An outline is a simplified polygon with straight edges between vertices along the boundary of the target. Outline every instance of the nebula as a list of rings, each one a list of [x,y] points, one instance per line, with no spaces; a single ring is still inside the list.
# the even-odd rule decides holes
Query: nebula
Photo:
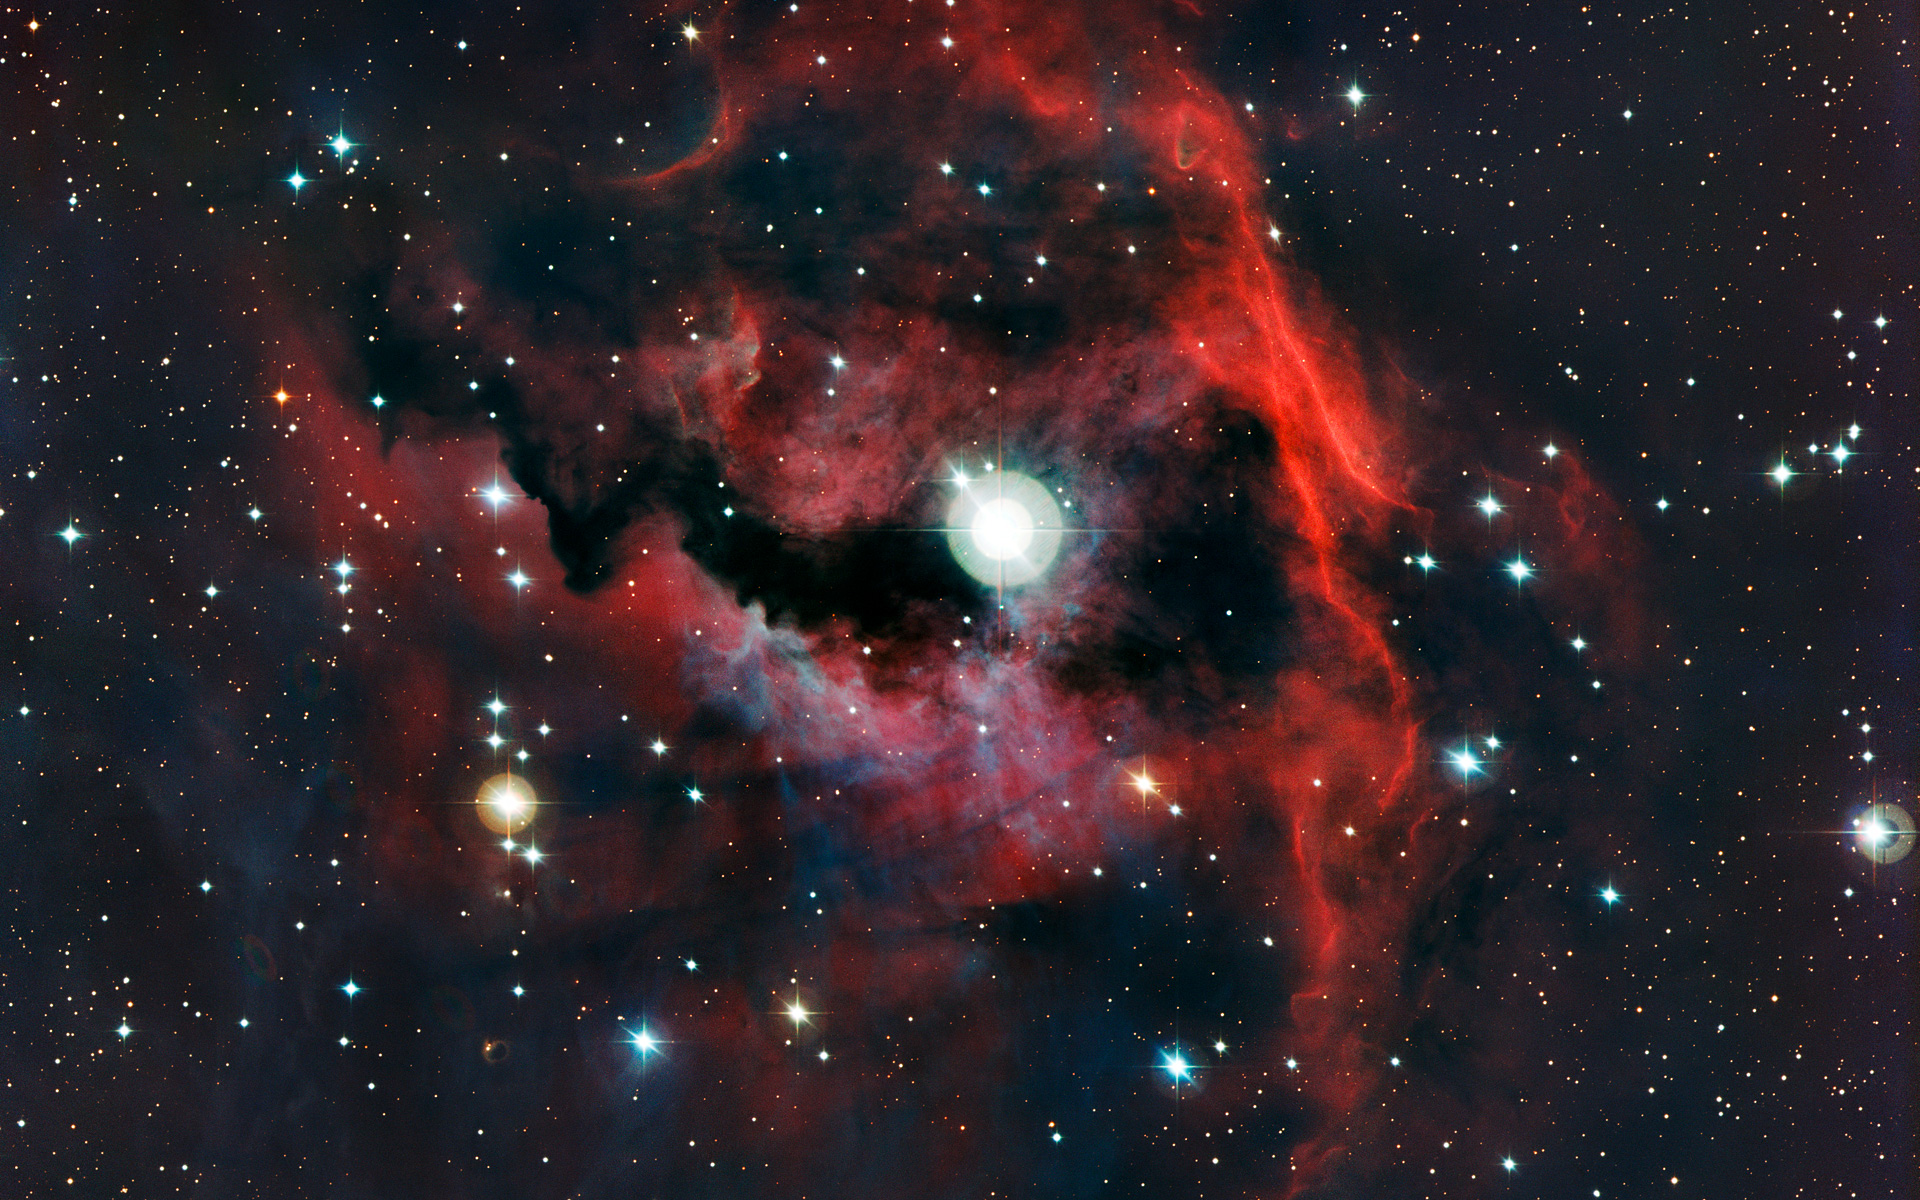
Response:
[[[285,468],[267,510],[330,574],[339,645],[311,660],[310,705],[331,723],[322,817],[368,848],[338,871],[394,918],[378,928],[447,1035],[440,1084],[483,1095],[571,1167],[559,1195],[1153,1195],[1192,1184],[1200,1115],[1233,1131],[1205,1186],[1236,1195],[1346,1194],[1425,1099],[1404,1077],[1448,989],[1446,948],[1479,938],[1472,873],[1500,824],[1473,820],[1498,771],[1513,646],[1605,621],[1624,665],[1641,622],[1629,589],[1586,586],[1628,570],[1634,552],[1604,494],[1565,459],[1548,481],[1477,477],[1549,514],[1525,551],[1551,564],[1557,606],[1508,631],[1455,622],[1459,645],[1417,644],[1398,628],[1421,583],[1406,553],[1472,532],[1478,514],[1438,515],[1429,496],[1468,462],[1409,379],[1361,353],[1361,337],[1294,258],[1270,157],[1301,125],[1217,91],[1200,61],[1206,18],[1173,5],[1006,3],[737,5],[708,15],[574,11],[414,97],[361,147],[296,146],[301,181],[263,302],[285,360],[264,441]],[[1029,579],[969,573],[950,528],[960,495],[1018,477],[1058,504],[1057,550]],[[371,1131],[374,1178],[451,1180],[461,1168]],[[475,812],[483,780],[515,772],[537,815]],[[452,1122],[425,1096],[411,1099],[414,1126]]]

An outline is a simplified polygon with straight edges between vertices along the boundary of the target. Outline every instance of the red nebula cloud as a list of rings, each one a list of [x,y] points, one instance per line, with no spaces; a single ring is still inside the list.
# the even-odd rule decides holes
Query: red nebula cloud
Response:
[[[1260,124],[1206,82],[1183,17],[1146,4],[809,5],[777,17],[718,16],[674,52],[707,63],[713,87],[671,163],[614,166],[526,126],[499,137],[579,213],[540,208],[524,182],[411,215],[411,238],[357,251],[380,279],[367,325],[286,305],[327,378],[285,412],[285,495],[318,562],[346,553],[359,569],[341,607],[341,655],[364,694],[363,817],[383,878],[495,935],[528,925],[533,942],[619,941],[631,961],[716,960],[651,990],[659,1025],[714,1064],[715,1127],[760,1116],[768,1154],[802,1177],[845,1153],[877,1087],[851,1085],[793,1118],[780,995],[806,990],[848,1079],[885,1077],[903,1052],[980,1070],[920,1076],[941,1117],[905,1143],[956,1172],[1008,1134],[996,1087],[1019,1071],[1017,1022],[995,979],[1037,988],[1050,969],[1039,949],[991,940],[1008,912],[1102,912],[1169,888],[1218,958],[1263,987],[1233,994],[1233,1071],[1199,1071],[1190,1104],[1275,1113],[1290,1154],[1239,1171],[1263,1195],[1308,1191],[1376,1132],[1369,1116],[1409,1010],[1400,990],[1407,930],[1468,838],[1436,735],[1445,685],[1393,633],[1406,530],[1441,538],[1454,523],[1421,507],[1446,452],[1424,438],[1396,387],[1370,381],[1339,318],[1286,252]],[[936,529],[958,472],[1031,474],[1069,505],[1060,559],[1031,586],[983,592],[942,563]],[[1626,545],[1604,500],[1564,456],[1534,549],[1573,613],[1580,580],[1617,574]],[[499,762],[479,738],[505,727],[546,807],[528,835],[549,857],[534,869],[502,853],[463,806]],[[872,1036],[930,1005],[972,1018],[950,1044]],[[605,966],[574,975],[586,1010],[621,1011],[629,975]],[[474,492],[497,473],[532,496],[493,512]],[[607,84],[646,72],[610,53],[588,74]],[[430,364],[396,385],[392,342]],[[512,708],[502,724],[479,710],[496,693]],[[518,564],[535,580],[524,592],[502,581]]]

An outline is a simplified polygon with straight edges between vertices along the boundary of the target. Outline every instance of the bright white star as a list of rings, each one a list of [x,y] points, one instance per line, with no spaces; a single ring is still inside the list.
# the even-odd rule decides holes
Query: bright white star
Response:
[[[1516,558],[1505,567],[1506,571],[1515,578],[1516,582],[1524,581],[1534,573],[1533,568],[1522,559]]]

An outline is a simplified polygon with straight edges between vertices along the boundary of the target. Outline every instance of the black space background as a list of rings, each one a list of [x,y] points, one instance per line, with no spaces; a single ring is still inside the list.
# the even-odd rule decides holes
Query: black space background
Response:
[[[1911,5],[1534,5],[1263,5],[1186,21],[1188,53],[1229,99],[1287,113],[1296,134],[1268,141],[1276,219],[1377,370],[1404,377],[1469,473],[1426,501],[1469,506],[1490,473],[1530,469],[1549,440],[1574,455],[1630,516],[1653,639],[1593,793],[1620,801],[1576,817],[1616,857],[1576,883],[1615,882],[1628,899],[1614,932],[1548,935],[1608,962],[1568,1004],[1592,1006],[1563,1049],[1589,1073],[1555,1098],[1565,1138],[1537,1151],[1488,1139],[1473,1168],[1446,1169],[1458,1195],[1914,1196],[1913,861],[1876,872],[1834,832],[1874,797],[1911,806],[1920,738],[1915,680],[1916,524],[1916,154],[1920,21]],[[0,539],[12,568],[0,583],[5,939],[0,955],[0,1192],[22,1195],[374,1195],[346,1165],[411,1139],[354,1093],[364,1075],[234,1038],[235,940],[277,901],[236,888],[209,904],[195,888],[226,856],[278,862],[310,815],[254,809],[194,842],[138,783],[192,692],[167,686],[164,624],[138,616],[143,581],[195,544],[226,578],[243,571],[239,536],[195,530],[180,489],[225,486],[218,460],[242,444],[221,405],[255,404],[277,361],[242,297],[268,269],[234,227],[195,224],[202,200],[267,208],[292,151],[325,139],[344,108],[362,138],[397,142],[421,96],[367,59],[453,60],[453,38],[563,43],[587,17],[559,6],[506,34],[508,5],[453,5],[425,14],[341,3],[321,12],[179,4],[0,11],[0,214]],[[110,580],[82,582],[56,533],[70,520],[97,528],[134,500]],[[1416,1195],[1445,1152],[1422,1144],[1355,1166],[1394,1195]],[[293,655],[316,600],[290,583],[260,621]],[[1468,1107],[1499,1085],[1437,1053],[1422,1068]],[[342,925],[399,975],[407,940]],[[1165,1170],[1109,1194],[1173,1195]],[[1087,1178],[1016,1194],[1108,1194]],[[508,1194],[476,1166],[457,1195]],[[1857,454],[1838,470],[1827,452],[1858,423]],[[112,1034],[130,995],[146,1038]],[[269,115],[217,124],[213,111],[243,102]],[[1524,837],[1494,848],[1495,858],[1544,853]],[[262,776],[302,778],[309,764],[274,761]],[[678,12],[659,20],[663,53],[677,38]],[[1798,473],[1781,489],[1766,474],[1783,458]],[[161,1032],[162,1012],[210,1013]],[[182,335],[200,349],[163,371]],[[1441,673],[1477,669],[1433,649]],[[701,79],[668,81],[698,101]],[[1197,1166],[1187,1194],[1212,1194]]]

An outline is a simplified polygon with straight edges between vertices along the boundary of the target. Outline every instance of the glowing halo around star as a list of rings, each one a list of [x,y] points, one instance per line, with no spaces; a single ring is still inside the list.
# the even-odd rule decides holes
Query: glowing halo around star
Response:
[[[1055,559],[1061,540],[1060,508],[1041,483],[1017,472],[998,471],[981,478],[963,482],[949,509],[946,530],[951,551],[961,567],[978,580],[997,587],[1019,586],[1038,578]]]
[[[535,817],[537,797],[529,782],[524,777],[507,772],[493,776],[482,784],[475,801],[480,820],[489,830],[509,838],[530,824]]]
[[[1858,841],[1860,851],[1877,864],[1889,864],[1905,858],[1912,850],[1917,837],[1915,821],[1905,810],[1895,804],[1877,803],[1872,805],[1855,821],[1853,834]]]

